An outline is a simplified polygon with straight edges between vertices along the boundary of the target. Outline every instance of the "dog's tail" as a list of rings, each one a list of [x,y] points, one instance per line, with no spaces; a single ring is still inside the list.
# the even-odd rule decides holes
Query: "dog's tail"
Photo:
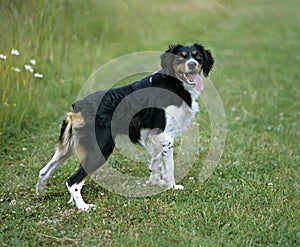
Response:
[[[65,150],[65,152],[69,152],[72,149],[76,152],[78,142],[77,138],[76,133],[78,129],[84,126],[85,122],[80,112],[74,113],[76,112],[71,112],[67,114],[67,119],[62,122],[59,140],[58,148],[61,150]]]
[[[62,122],[59,140],[59,146],[58,144],[59,149],[65,149],[69,150],[69,149],[72,145],[71,146],[72,134],[72,129],[73,113],[68,113],[67,119]]]

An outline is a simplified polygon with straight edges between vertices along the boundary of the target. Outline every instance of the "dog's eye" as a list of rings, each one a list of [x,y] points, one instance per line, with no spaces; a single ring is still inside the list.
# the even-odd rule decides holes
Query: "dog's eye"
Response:
[[[183,51],[181,54],[182,57],[185,58],[187,57],[187,52]]]
[[[196,57],[197,60],[201,59],[201,56],[198,54]]]

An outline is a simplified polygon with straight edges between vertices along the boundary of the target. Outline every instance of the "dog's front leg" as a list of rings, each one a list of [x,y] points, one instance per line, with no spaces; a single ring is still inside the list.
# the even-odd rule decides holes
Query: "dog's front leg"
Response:
[[[167,187],[168,188],[181,189],[185,188],[181,185],[176,185],[175,180],[174,174],[173,145],[173,139],[169,135],[165,133],[160,133],[162,134],[150,136],[149,141],[150,139],[150,153],[152,157],[151,162],[150,160],[149,166],[150,174],[149,183],[153,185],[158,185]]]
[[[161,158],[161,155],[158,156],[160,157],[153,157],[150,162],[148,167],[149,169],[150,174],[149,183],[153,185],[166,186],[166,182],[161,177],[161,171],[163,167],[163,162]]]
[[[148,144],[149,152],[151,156],[151,159],[148,166],[150,174],[150,177],[148,183],[152,185],[165,186],[167,186],[166,182],[162,177],[163,162],[162,149],[161,141],[159,137],[161,136],[159,135],[153,134],[155,135],[149,135],[148,141],[149,140]]]
[[[166,142],[162,143],[162,147],[163,149],[162,154],[163,160],[162,175],[162,179],[166,182],[166,186],[169,188],[180,189],[184,189],[184,186],[180,185],[176,185],[175,180],[174,161],[173,155],[174,149],[174,143],[173,138],[166,138]]]

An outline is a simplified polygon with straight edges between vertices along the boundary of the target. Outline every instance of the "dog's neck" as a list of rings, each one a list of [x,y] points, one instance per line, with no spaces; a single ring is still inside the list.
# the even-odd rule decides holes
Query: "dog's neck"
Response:
[[[195,86],[193,85],[189,85],[185,83],[183,85],[186,91],[187,90],[189,92],[191,96],[192,102],[196,101],[199,96],[200,96],[201,92],[197,90]]]

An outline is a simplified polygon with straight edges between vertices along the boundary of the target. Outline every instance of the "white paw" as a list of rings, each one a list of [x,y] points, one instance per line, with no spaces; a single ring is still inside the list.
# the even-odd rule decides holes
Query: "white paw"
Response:
[[[75,203],[72,196],[71,196],[70,200],[66,203],[73,205],[74,207]]]
[[[184,186],[182,185],[175,185],[172,187],[176,190],[183,190],[184,188]]]
[[[145,183],[149,185],[156,186],[154,185],[160,186],[162,187],[168,185],[165,183],[167,182],[162,179],[157,179],[157,178],[155,179],[150,179]]]
[[[77,205],[78,210],[81,211],[88,212],[92,210],[96,210],[96,205],[92,204],[83,204],[79,206]]]
[[[36,194],[39,195],[44,191],[45,183],[46,182],[41,182],[43,181],[39,178],[37,183],[36,186]]]

